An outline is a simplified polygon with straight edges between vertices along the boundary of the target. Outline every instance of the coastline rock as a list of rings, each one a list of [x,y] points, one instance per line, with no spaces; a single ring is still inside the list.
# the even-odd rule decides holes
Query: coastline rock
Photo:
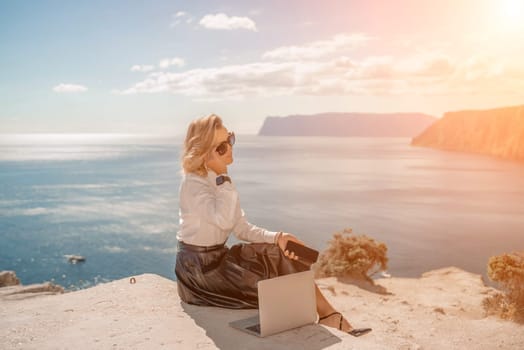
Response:
[[[21,284],[14,271],[2,271],[0,274],[0,302],[3,300],[19,300],[27,298],[32,298],[37,296],[46,295],[60,294],[64,293],[64,289],[62,286],[47,282],[39,284],[23,285]]]
[[[39,284],[33,284],[25,286],[21,285],[0,288],[0,300],[19,300],[27,298],[32,298],[43,295],[49,295],[60,294],[64,293],[64,289],[62,286],[54,284],[50,282],[46,282]]]
[[[322,113],[324,114],[306,115],[293,115],[285,117],[279,117],[271,116],[266,118],[263,125],[259,131],[259,135],[270,136],[324,136],[347,137],[412,137],[418,134],[438,119],[422,113],[393,113],[389,114],[367,113]]]
[[[477,153],[515,160],[524,161],[524,105],[486,110],[469,110],[445,113],[441,120],[437,121],[419,135],[413,138],[411,144],[415,146],[427,147],[445,150]]]
[[[388,294],[375,293],[351,284],[342,283],[334,277],[315,280],[332,305],[345,315],[355,327],[370,327],[374,330],[365,336],[356,338],[335,329],[316,324],[306,326],[264,338],[259,338],[231,328],[228,322],[256,315],[257,310],[233,310],[184,304],[178,297],[176,282],[153,274],[134,276],[135,284],[127,278],[68,293],[14,301],[0,300],[0,348],[19,349],[139,349],[150,348],[197,349],[286,349],[295,348],[316,350],[323,349],[486,349],[524,349],[524,326],[484,315],[481,300],[493,289],[484,285],[480,276],[451,267],[432,271],[418,278],[391,278],[374,280],[377,284],[387,289]]]
[[[1,271],[0,274],[0,287],[12,286],[21,284],[20,283],[20,282],[16,275],[17,274],[13,271]]]

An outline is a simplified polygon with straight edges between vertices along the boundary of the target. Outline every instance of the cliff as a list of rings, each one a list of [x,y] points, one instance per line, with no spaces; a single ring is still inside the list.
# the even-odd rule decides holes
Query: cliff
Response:
[[[443,117],[412,140],[412,145],[447,150],[478,153],[516,160],[524,161],[524,105],[486,110],[470,110],[445,113]]]
[[[257,310],[235,310],[189,305],[179,301],[176,282],[156,275],[148,274],[136,276],[132,284],[128,278],[77,291],[54,295],[44,295],[22,299],[0,298],[0,349],[7,349],[198,349],[380,349],[524,349],[524,326],[483,314],[482,300],[495,290],[483,284],[481,277],[456,268],[444,268],[423,274],[419,279],[397,278],[379,279],[374,282],[384,290],[379,292],[332,278],[317,279],[317,283],[331,303],[357,327],[373,327],[372,333],[356,338],[332,328],[317,324],[310,325],[264,338],[243,333],[230,327],[229,322],[254,315]]]
[[[325,114],[307,115],[295,115],[284,117],[267,117],[259,132],[259,135],[273,136],[326,136],[349,137],[414,137],[438,119],[428,115],[417,113],[370,114],[362,113],[323,113]]]

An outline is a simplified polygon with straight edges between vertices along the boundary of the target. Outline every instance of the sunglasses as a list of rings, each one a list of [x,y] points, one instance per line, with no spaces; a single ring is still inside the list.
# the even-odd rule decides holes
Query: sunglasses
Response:
[[[228,144],[229,145],[232,147],[235,143],[235,136],[234,132],[230,132],[229,131],[227,140],[222,142],[216,147],[216,151],[217,151],[219,155],[223,155],[227,152],[228,148]]]

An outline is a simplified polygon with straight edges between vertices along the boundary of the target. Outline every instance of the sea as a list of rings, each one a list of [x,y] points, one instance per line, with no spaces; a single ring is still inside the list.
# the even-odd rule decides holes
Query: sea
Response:
[[[307,244],[321,251],[327,247],[334,233],[351,228],[356,235],[365,235],[387,245],[388,273],[397,277],[417,277],[429,270],[452,266],[485,276],[490,256],[524,250],[524,164],[482,155],[453,152],[411,146],[409,138],[272,137],[240,134],[234,147],[234,162],[228,169],[240,194],[241,205],[249,221],[266,229],[293,233]],[[14,270],[24,285],[51,281],[71,290],[82,289],[101,283],[146,273],[153,273],[175,280],[176,236],[178,228],[178,190],[181,179],[180,158],[182,138],[116,134],[0,134],[0,270]],[[67,255],[82,255],[86,262],[74,264],[68,262]],[[228,244],[239,242],[232,234]]]

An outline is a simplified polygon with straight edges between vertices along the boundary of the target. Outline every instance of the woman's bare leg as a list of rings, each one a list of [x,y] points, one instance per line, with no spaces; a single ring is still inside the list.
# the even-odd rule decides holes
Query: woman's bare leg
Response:
[[[316,294],[317,312],[320,318],[324,317],[337,311],[329,302],[322,293],[317,285],[315,283]],[[318,322],[322,324],[331,327],[339,329],[341,315],[333,315],[332,317],[328,317]],[[342,330],[347,332],[353,328],[349,322],[343,317],[342,324]]]
[[[337,311],[329,302],[324,296],[318,287],[315,282],[316,295],[317,311],[319,318],[324,318],[318,322],[327,326],[339,329],[347,332],[353,329],[350,323],[343,317],[341,313],[335,314],[329,317],[325,317]],[[285,248],[285,243],[280,244],[280,238],[279,243],[281,249],[283,250],[286,257],[296,260],[299,257],[295,257],[294,252],[289,253]]]

